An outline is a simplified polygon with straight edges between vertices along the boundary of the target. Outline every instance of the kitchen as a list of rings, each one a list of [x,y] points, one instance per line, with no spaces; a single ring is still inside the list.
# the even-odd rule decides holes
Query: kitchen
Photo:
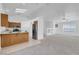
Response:
[[[23,31],[25,32],[21,31],[21,23],[13,22],[9,22],[8,19],[8,15],[6,14],[2,14],[1,12],[1,31],[0,35],[1,39],[1,47],[11,46],[12,45],[24,42],[28,42],[29,38],[29,33],[25,31]]]
[[[14,51],[19,50],[25,48],[25,47],[33,46],[33,45],[39,44],[41,39],[43,39],[44,36],[43,36],[43,17],[40,16],[34,17],[34,18],[31,18],[30,19],[28,18],[29,16],[27,17],[28,13],[30,13],[31,10],[33,12],[33,10],[32,7],[34,7],[34,8],[36,10],[36,9],[39,9],[37,7],[39,7],[39,5],[36,7],[36,3],[35,6],[32,6],[31,4],[25,4],[25,6],[28,5],[27,7],[29,8],[30,7],[31,9],[30,11],[28,10],[29,12],[27,13],[27,11],[24,10],[25,7],[24,7],[24,4],[8,4],[7,2],[6,4],[1,4],[3,7],[2,9],[0,9],[0,17],[1,19],[0,19],[0,47],[2,52],[6,53],[6,52],[9,53],[9,52],[14,52]],[[34,22],[37,22],[37,24],[35,25],[36,27],[35,26],[33,31],[33,24],[34,24]],[[22,5],[24,8],[23,8],[19,6],[18,8],[20,9],[17,9],[16,6],[18,6],[18,5]],[[11,9],[11,8],[14,8],[14,9]],[[13,5],[14,7],[12,7]],[[16,10],[14,10],[15,8]],[[7,10],[9,10],[8,12]],[[14,13],[14,11],[16,12]],[[35,31],[35,29],[37,30]],[[13,13],[12,10],[13,10]],[[15,6],[15,5],[17,5]],[[7,6],[5,7],[5,6]],[[17,11],[17,10],[19,10]],[[41,4],[40,4],[41,5]],[[21,8],[22,8],[22,9]],[[27,10],[27,9],[26,9]],[[30,16],[31,16],[31,15]],[[36,28],[37,28],[37,29]],[[33,32],[34,31],[34,32]],[[36,33],[36,34],[35,34]]]
[[[6,3],[5,5],[3,2],[2,6],[2,9],[1,8],[0,11],[3,10],[2,11],[0,15],[1,19],[0,20],[1,25],[0,30],[1,44],[1,55],[3,51],[4,52],[3,54],[7,54],[5,53],[13,52],[10,54],[36,54],[37,56],[37,52],[39,54],[62,54],[60,53],[65,54],[76,54],[78,53],[75,51],[79,51],[78,48],[79,48],[78,44],[79,46],[79,16],[78,18],[79,14],[78,15],[79,11],[79,7],[78,9],[79,5],[79,4],[57,4],[59,3],[54,4],[50,3],[52,4],[35,4],[35,3],[33,4],[29,3],[31,4],[25,3],[26,4],[19,3],[21,4],[15,3],[16,4],[11,3],[11,4]],[[29,43],[30,41],[30,45],[28,45]],[[66,49],[65,51],[65,47],[67,47]],[[31,47],[28,47],[29,46]],[[9,47],[11,48],[8,48]],[[19,50],[20,49],[22,50]]]

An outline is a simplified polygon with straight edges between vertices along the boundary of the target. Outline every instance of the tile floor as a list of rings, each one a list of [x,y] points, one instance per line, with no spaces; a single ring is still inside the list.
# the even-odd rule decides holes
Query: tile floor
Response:
[[[6,54],[18,51],[19,50],[29,47],[40,44],[40,41],[38,40],[33,40],[33,39],[28,42],[29,43],[26,42],[14,45],[7,47],[2,48],[1,51],[2,54]]]

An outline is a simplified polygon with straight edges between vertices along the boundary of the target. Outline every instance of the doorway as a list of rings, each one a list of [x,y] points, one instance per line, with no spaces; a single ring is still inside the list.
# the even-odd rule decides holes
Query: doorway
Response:
[[[34,21],[32,25],[32,39],[37,40],[38,30],[38,21]]]

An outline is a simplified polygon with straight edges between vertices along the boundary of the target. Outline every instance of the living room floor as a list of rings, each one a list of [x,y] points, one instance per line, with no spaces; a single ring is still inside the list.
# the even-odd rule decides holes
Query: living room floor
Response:
[[[23,49],[10,53],[7,54],[10,55],[78,55],[79,53],[79,37],[77,36],[72,36],[62,35],[56,34],[58,35],[53,35],[46,38],[42,40],[41,39],[41,43],[30,47],[27,47]]]

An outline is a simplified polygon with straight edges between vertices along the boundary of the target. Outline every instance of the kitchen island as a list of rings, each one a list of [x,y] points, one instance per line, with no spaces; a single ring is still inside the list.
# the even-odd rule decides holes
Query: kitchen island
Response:
[[[5,47],[17,44],[25,42],[28,42],[29,40],[29,33],[27,32],[14,32],[12,33],[0,33],[1,41],[1,47]]]

